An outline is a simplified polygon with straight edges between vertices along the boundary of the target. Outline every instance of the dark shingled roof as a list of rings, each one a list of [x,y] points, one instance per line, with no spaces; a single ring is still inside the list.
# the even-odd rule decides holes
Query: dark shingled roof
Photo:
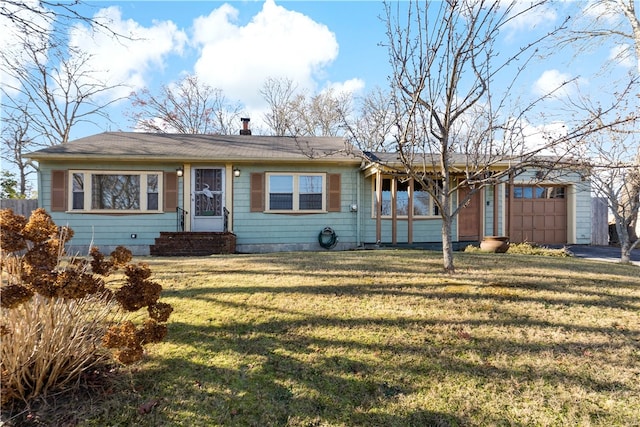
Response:
[[[29,154],[30,158],[37,160],[66,160],[77,159],[90,160],[108,159],[161,161],[167,159],[193,162],[211,160],[222,161],[286,161],[301,162],[313,159],[336,162],[359,163],[361,158],[353,154],[356,150],[342,138],[326,137],[284,137],[241,135],[199,135],[123,132],[107,132],[71,141],[66,144],[49,147]]]

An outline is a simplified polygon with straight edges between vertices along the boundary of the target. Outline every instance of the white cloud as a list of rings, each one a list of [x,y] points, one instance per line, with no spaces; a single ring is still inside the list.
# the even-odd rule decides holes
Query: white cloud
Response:
[[[197,18],[194,22],[194,35],[193,40],[200,51],[200,56],[194,66],[195,73],[205,82],[213,87],[221,89],[229,99],[238,100],[244,103],[249,111],[263,109],[264,103],[259,92],[265,80],[269,77],[283,77],[292,79],[297,84],[299,89],[316,90],[316,80],[322,77],[323,70],[335,60],[338,54],[338,44],[334,33],[325,26],[300,13],[288,10],[271,0],[266,0],[261,11],[254,16],[246,25],[236,25],[238,13],[232,6],[226,4],[214,10],[207,16]]]
[[[70,30],[70,45],[75,46],[92,55],[87,69],[91,70],[96,80],[106,82],[110,85],[122,84],[126,85],[111,96],[125,96],[132,91],[146,86],[148,77],[151,72],[165,67],[165,62],[169,54],[181,54],[187,41],[186,34],[177,28],[172,21],[154,21],[152,26],[144,27],[131,19],[123,20],[119,6],[113,6],[100,10],[94,17],[97,21],[106,23],[109,29],[115,33],[124,36],[117,38],[103,30],[97,30],[79,24]]]
[[[511,7],[509,14],[510,20],[505,27],[513,32],[527,31],[531,30],[541,25],[552,23],[556,21],[557,15],[551,4],[546,3],[534,4],[524,1],[506,1],[501,1],[503,8]]]
[[[355,94],[361,91],[365,88],[365,82],[361,79],[357,78],[353,78],[343,82],[332,82],[327,85],[327,88],[332,90],[338,93],[342,93]]]
[[[596,20],[596,21],[603,20],[611,24],[619,22],[621,13],[621,6],[617,0],[589,0],[584,7],[583,12],[586,16]]]
[[[522,135],[524,142],[525,152],[533,152],[541,149],[540,154],[554,154],[557,147],[549,147],[550,142],[565,137],[567,131],[565,122],[559,121],[555,121],[550,123],[536,126],[531,124],[525,124],[522,130]]]
[[[578,84],[582,85],[587,83],[586,79],[576,78],[567,73],[563,73],[556,69],[545,70],[540,77],[535,82],[533,86],[532,91],[535,95],[557,99],[566,98],[575,92]]]
[[[610,61],[614,61],[620,64],[621,66],[629,68],[635,67],[636,65],[634,58],[634,54],[632,48],[629,44],[619,44],[610,49],[610,53],[608,59]]]
[[[521,120],[508,122],[509,128],[505,132],[501,141],[496,141],[496,144],[514,155],[525,155],[530,154],[553,155],[566,149],[566,145],[562,147],[556,146],[558,141],[562,139],[567,133],[567,128],[564,121],[550,121],[545,124],[534,125],[525,120]]]

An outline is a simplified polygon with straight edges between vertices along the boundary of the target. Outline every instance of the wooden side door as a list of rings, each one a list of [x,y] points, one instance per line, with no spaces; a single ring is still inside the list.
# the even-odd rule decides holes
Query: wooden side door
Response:
[[[458,241],[477,241],[481,240],[481,202],[480,191],[476,191],[471,197],[471,198],[461,209],[458,215]],[[462,200],[467,197],[467,196],[471,190],[467,187],[463,187],[458,190],[458,200]]]

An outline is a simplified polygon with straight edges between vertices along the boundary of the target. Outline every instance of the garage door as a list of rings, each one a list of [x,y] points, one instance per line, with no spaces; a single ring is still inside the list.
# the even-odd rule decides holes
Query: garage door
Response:
[[[562,186],[525,186],[515,185],[513,189],[513,200],[511,200],[510,233],[510,241],[515,243],[526,242],[541,244],[567,244],[567,210],[566,187]]]

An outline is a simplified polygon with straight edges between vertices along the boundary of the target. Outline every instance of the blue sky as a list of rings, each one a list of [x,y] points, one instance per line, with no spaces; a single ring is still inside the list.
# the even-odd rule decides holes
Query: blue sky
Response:
[[[128,47],[103,37],[96,39],[85,33],[76,37],[78,43],[96,56],[96,69],[104,69],[112,79],[125,80],[128,85],[127,91],[148,87],[153,90],[162,84],[170,84],[186,73],[194,73],[211,86],[222,89],[228,98],[239,101],[246,106],[245,114],[252,117],[252,125],[259,127],[265,105],[258,92],[266,77],[287,77],[312,93],[330,87],[362,94],[378,86],[385,86],[389,72],[387,50],[380,44],[386,42],[383,3],[378,1],[267,1],[200,1],[186,2],[164,1],[91,1],[92,13],[107,16],[115,29],[126,34],[130,33],[141,39]],[[589,80],[583,76],[591,74],[606,53],[593,50],[585,55],[582,61],[570,63],[571,53],[564,51],[539,63],[530,65],[518,87],[519,95],[532,96],[558,85],[565,80],[579,77],[584,88],[589,87]],[[509,27],[501,44],[504,49],[516,48],[537,34],[549,29],[560,20],[566,11],[544,7],[536,14]],[[112,130],[130,130],[131,124],[120,113],[128,104],[122,101],[112,113],[115,124],[109,125]],[[78,137],[83,132],[94,133],[100,129],[79,129]]]
[[[112,84],[125,83],[120,91],[109,95],[125,97],[108,111],[114,122],[79,126],[73,131],[72,139],[107,130],[132,130],[133,125],[123,113],[130,108],[129,93],[147,87],[154,93],[160,85],[176,82],[186,74],[197,74],[201,80],[213,87],[221,89],[229,99],[242,103],[245,107],[243,114],[252,117],[252,127],[259,127],[266,106],[258,92],[267,77],[288,77],[312,94],[329,87],[361,95],[377,86],[385,87],[390,70],[386,48],[379,45],[386,42],[383,2],[379,1],[318,1],[288,0],[232,1],[113,1],[102,0],[89,2],[83,14],[105,18],[113,30],[121,34],[131,34],[133,41],[115,40],[104,34],[92,33],[88,27],[70,29],[71,41],[93,55],[91,66],[98,76]],[[599,96],[611,75],[597,76],[596,72],[607,59],[613,46],[604,45],[588,49],[577,59],[570,50],[552,52],[545,60],[528,66],[515,90],[514,96],[534,97],[557,86],[563,81],[576,78],[582,92]],[[580,10],[588,2],[559,2],[517,22],[505,30],[499,49],[514,49],[553,27],[566,15]],[[548,113],[559,100],[547,102],[544,106]],[[628,65],[622,64],[611,72],[624,72]],[[558,93],[559,97],[568,96],[570,89]],[[541,122],[530,124],[534,127],[549,125]],[[553,118],[561,121],[565,112]]]
[[[153,90],[163,84],[170,84],[186,74],[196,74],[210,86],[222,89],[229,99],[239,101],[246,106],[246,114],[252,116],[252,124],[258,125],[265,105],[258,91],[267,77],[287,77],[312,93],[331,87],[360,94],[377,86],[385,86],[389,69],[386,49],[379,44],[385,40],[384,8],[382,2],[372,1],[265,1],[200,1],[186,2],[164,1],[92,1],[90,13],[107,16],[115,29],[125,34],[134,34],[141,39],[128,47],[102,36],[92,37],[86,29],[74,38],[76,42],[95,55],[95,69],[107,69],[111,82],[126,81],[129,86],[118,95],[145,87]],[[129,130],[131,125],[119,112],[129,107],[122,101],[112,113],[115,122],[110,129]],[[97,131],[85,127],[76,136]]]

